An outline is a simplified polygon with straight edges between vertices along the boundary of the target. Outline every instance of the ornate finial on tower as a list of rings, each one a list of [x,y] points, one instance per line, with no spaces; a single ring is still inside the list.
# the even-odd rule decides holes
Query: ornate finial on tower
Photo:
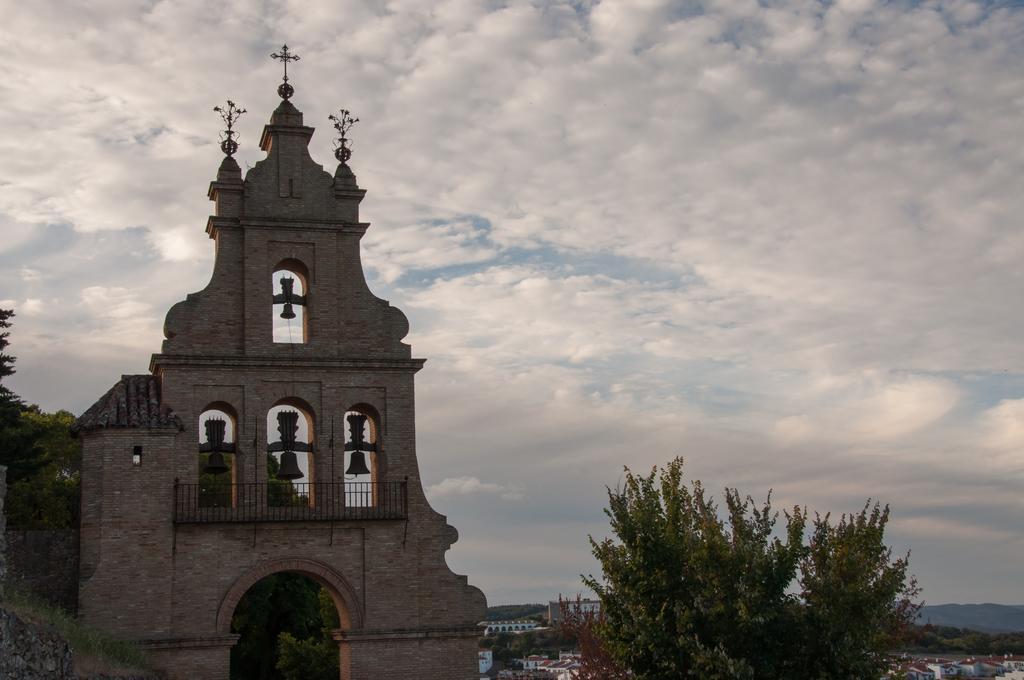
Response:
[[[283,83],[278,88],[277,92],[282,99],[287,100],[294,94],[294,88],[288,83],[287,66],[289,61],[297,61],[301,59],[298,55],[290,53],[287,45],[285,43],[279,53],[273,53],[270,55],[273,59],[281,61],[284,67]]]
[[[339,109],[340,116],[330,115],[328,117],[331,121],[339,136],[335,141],[335,155],[338,161],[345,165],[351,156],[350,141],[346,135],[355,123],[359,122],[359,118],[353,118],[348,110],[343,109]]]
[[[227,100],[227,108],[217,106],[212,109],[219,113],[227,128],[220,134],[221,142],[220,147],[225,154],[230,157],[238,150],[238,144],[234,137],[239,133],[233,130],[233,126],[242,114],[246,113],[246,109],[237,107],[231,100]]]

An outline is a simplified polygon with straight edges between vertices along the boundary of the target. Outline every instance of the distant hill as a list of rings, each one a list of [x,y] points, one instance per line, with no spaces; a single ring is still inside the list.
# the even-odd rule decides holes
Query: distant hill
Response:
[[[923,607],[918,619],[920,625],[928,624],[968,629],[991,633],[1024,631],[1024,605],[1006,605],[986,603],[982,604],[955,604],[927,605]]]
[[[547,610],[547,604],[532,603],[527,604],[518,604],[494,606],[488,607],[487,620],[493,621],[523,619],[531,616],[540,615],[546,616]]]

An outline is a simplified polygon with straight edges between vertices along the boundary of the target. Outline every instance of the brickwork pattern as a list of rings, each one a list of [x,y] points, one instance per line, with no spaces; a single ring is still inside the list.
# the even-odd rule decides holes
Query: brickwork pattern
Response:
[[[165,407],[173,410],[182,428],[145,427],[83,430],[80,616],[114,633],[145,640],[155,662],[172,678],[226,680],[231,616],[240,597],[261,577],[283,570],[306,574],[326,587],[337,605],[343,626],[338,638],[343,680],[382,678],[466,680],[477,677],[476,624],[486,614],[483,594],[449,569],[443,555],[459,535],[429,505],[423,491],[415,449],[414,374],[424,365],[402,340],[409,330],[405,315],[371,293],[362,271],[358,244],[368,225],[359,221],[358,205],[364,194],[345,165],[332,176],[310,158],[307,145],[313,132],[294,105],[283,101],[264,130],[261,145],[268,155],[243,177],[236,163],[226,159],[208,192],[217,207],[206,228],[218,253],[209,285],[172,307],[165,320],[165,342],[150,364]],[[267,411],[282,402],[300,406],[311,416],[312,480],[343,482],[344,413],[359,404],[375,415],[378,450],[369,461],[378,481],[408,481],[408,520],[174,525],[172,518],[174,482],[197,483],[199,416],[213,404],[224,405],[236,420],[235,482],[266,483]],[[306,318],[309,340],[301,345],[272,342],[272,274],[284,263],[296,264],[308,278]],[[141,465],[132,464],[132,450],[142,446]]]

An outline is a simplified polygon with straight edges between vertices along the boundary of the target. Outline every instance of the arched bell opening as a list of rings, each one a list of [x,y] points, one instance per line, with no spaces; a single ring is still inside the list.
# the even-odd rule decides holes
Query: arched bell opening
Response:
[[[288,592],[286,588],[297,583],[309,593],[309,583],[294,577],[303,577],[319,586],[320,590],[316,591],[322,634],[311,640],[312,644],[326,646],[324,653],[309,657],[323,659],[332,653],[340,662],[340,673],[333,675],[329,672],[321,676],[305,668],[290,676],[303,678],[328,677],[351,678],[350,656],[346,645],[334,641],[333,647],[327,647],[326,643],[332,632],[360,630],[363,626],[363,609],[356,592],[344,577],[333,568],[324,563],[306,558],[283,557],[259,564],[240,576],[226,591],[217,610],[215,628],[220,635],[236,633],[242,636],[235,648],[245,654],[247,630],[268,631],[274,625],[260,620],[255,621],[255,626],[249,626],[243,619],[253,608],[242,600],[260,600],[287,609],[303,593]],[[253,672],[244,673],[236,670],[236,656],[239,652],[232,650],[232,678],[250,678],[266,677]],[[265,637],[263,650],[277,647],[269,637],[280,638],[280,631]],[[275,602],[272,594],[282,593],[285,597]],[[255,597],[266,596],[269,589],[271,597]]]
[[[378,504],[378,482],[382,480],[382,457],[380,437],[380,419],[377,410],[368,404],[357,404],[350,407],[346,412],[343,419],[345,436],[343,469],[346,486],[346,507],[372,507]]]
[[[266,462],[267,484],[267,505],[273,507],[308,506],[314,503],[314,423],[311,410],[302,400],[286,399],[274,405],[267,413],[267,439],[268,443]]]
[[[300,261],[289,259],[283,261],[276,266],[272,274],[272,315],[273,343],[299,344],[308,342],[308,316],[309,282],[308,269]]]
[[[236,494],[237,468],[236,462],[237,448],[237,416],[235,411],[228,403],[216,402],[207,406],[201,413],[198,420],[198,507],[234,507],[237,501]]]

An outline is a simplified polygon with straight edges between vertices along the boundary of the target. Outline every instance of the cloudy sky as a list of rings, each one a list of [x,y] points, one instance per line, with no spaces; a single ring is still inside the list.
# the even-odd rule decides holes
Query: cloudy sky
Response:
[[[432,502],[461,532],[447,560],[497,603],[540,600],[580,590],[579,574],[595,572],[586,536],[605,537],[605,488],[621,479],[623,464],[641,471],[683,454],[692,478],[816,510],[857,511],[868,497],[892,504],[891,542],[911,555],[927,601],[1024,603],[1024,350],[1024,216],[1024,7],[1019,3],[771,0],[512,2],[210,1],[2,2],[0,106],[0,305],[16,307],[14,390],[47,408],[81,412],[121,374],[146,371],[168,307],[209,279],[214,248],[205,235],[206,188],[220,161],[214,105],[229,97],[249,109],[241,124],[241,164],[256,162],[260,129],[276,104],[280,67],[267,56],[285,41],[303,58],[292,70],[296,104],[319,130],[310,145],[314,157],[333,169],[327,115],[344,106],[359,116],[352,166],[366,190],[364,262],[372,289],[408,313],[414,355],[430,359],[417,381],[420,464]]]

